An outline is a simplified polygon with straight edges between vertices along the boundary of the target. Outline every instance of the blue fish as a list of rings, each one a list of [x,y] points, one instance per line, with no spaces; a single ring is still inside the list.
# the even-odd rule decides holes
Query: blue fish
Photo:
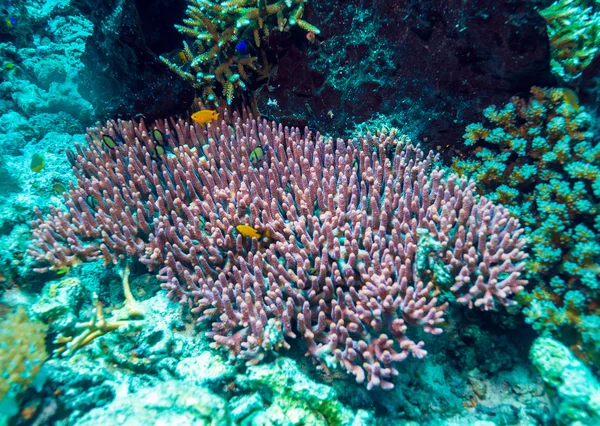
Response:
[[[250,47],[247,41],[243,40],[242,40],[236,44],[236,52],[240,55],[245,55],[249,53]]]

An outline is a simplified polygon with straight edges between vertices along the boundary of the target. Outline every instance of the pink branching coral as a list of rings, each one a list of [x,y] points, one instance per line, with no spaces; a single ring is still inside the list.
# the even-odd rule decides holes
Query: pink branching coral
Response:
[[[305,133],[224,111],[225,120],[205,127],[174,120],[158,122],[150,129],[142,122],[111,122],[88,133],[88,145],[69,155],[79,182],[65,197],[68,212],[57,209],[34,223],[35,243],[29,253],[54,269],[102,257],[107,263],[135,257],[158,273],[169,296],[191,306],[200,319],[210,321],[215,346],[226,347],[235,357],[257,363],[267,350],[288,347],[286,340],[302,337],[312,358],[324,368],[341,367],[369,386],[393,387],[394,364],[409,356],[424,357],[423,342],[415,342],[408,336],[410,326],[438,335],[447,304],[437,299],[442,289],[454,293],[458,302],[486,310],[514,303],[511,298],[526,283],[519,278],[525,256],[519,223],[504,209],[483,198],[475,199],[473,185],[453,174],[444,180],[442,170],[434,167],[434,153],[426,154],[406,140],[384,135],[361,137],[354,141],[328,140],[317,134]],[[156,159],[155,151],[155,127],[162,132],[171,152]],[[235,231],[240,224],[255,228],[259,237],[252,238]],[[105,134],[122,143],[111,149],[100,143]],[[260,147],[265,156],[250,155]]]

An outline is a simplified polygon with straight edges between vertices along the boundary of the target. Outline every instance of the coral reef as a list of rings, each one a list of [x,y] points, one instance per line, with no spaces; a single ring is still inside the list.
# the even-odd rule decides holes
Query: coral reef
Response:
[[[119,423],[134,426],[143,426],[155,423],[157,419],[166,424],[177,424],[193,426],[226,426],[231,425],[226,401],[201,387],[186,385],[175,381],[162,383],[152,388],[145,389],[114,400],[111,404],[105,407],[93,409],[76,422],[75,426],[92,426],[100,424],[113,424],[115,419],[119,419]]]
[[[251,70],[255,72],[255,79],[267,79],[270,67],[265,52],[261,50],[261,40],[269,35],[271,29],[276,28],[280,31],[295,25],[313,34],[321,32],[302,18],[307,0],[280,0],[270,3],[266,0],[231,0],[220,3],[209,0],[191,0],[186,12],[188,18],[184,20],[183,25],[175,25],[179,32],[196,40],[191,46],[184,40],[184,48],[175,54],[171,60],[161,55],[161,60],[180,76],[191,82],[194,86],[201,89],[204,101],[218,104],[214,86],[218,83],[222,89],[222,98],[231,104],[235,92],[245,88],[251,81],[249,74]],[[263,61],[261,65],[257,65],[259,51]]]
[[[594,157],[598,97],[597,56],[591,45],[597,6],[590,0],[560,1],[538,14],[556,0],[483,0],[459,5],[440,0],[312,2],[301,0],[107,0],[7,0],[1,7],[0,51],[0,362],[0,424],[17,426],[164,423],[254,425],[316,424],[432,426],[596,423],[596,383],[565,347],[535,344],[534,369],[526,356],[536,333],[523,322],[521,301],[536,330],[555,333],[593,367],[600,349],[600,317],[595,298],[596,196],[594,180],[568,174],[595,174],[596,163],[580,159],[582,150]],[[486,198],[476,195],[477,183],[445,172],[437,161],[462,157],[475,147],[457,142],[466,124],[478,120],[485,105],[504,105],[507,93],[523,93],[532,86],[552,84],[549,47],[565,77],[587,108],[581,108],[573,92],[560,92],[565,105],[547,106],[540,135],[553,142],[565,120],[570,140],[525,164],[545,165],[569,184],[565,210],[554,205],[566,185],[552,187],[548,204],[533,202],[535,208],[562,212],[567,237],[552,232],[553,220],[525,224],[537,238],[551,238],[550,245],[523,245],[527,234],[499,203],[493,185]],[[186,124],[194,97],[208,87],[201,108],[228,103],[251,108],[256,121],[246,112],[235,116],[218,108],[224,121]],[[520,224],[542,217],[518,196]],[[549,154],[575,161],[567,174]],[[531,130],[526,117],[516,116],[518,132]],[[422,149],[396,134],[411,134],[428,149]],[[535,262],[548,268],[544,273],[526,269]],[[28,225],[38,207],[35,236]],[[37,235],[38,246],[27,256],[26,248]],[[553,265],[554,248],[567,254]],[[527,277],[537,293],[521,290]],[[498,158],[522,144],[513,140]],[[493,150],[499,146],[480,140],[476,144]],[[102,121],[86,135],[80,133],[98,120]],[[523,182],[516,186],[521,193],[532,189]],[[547,43],[545,12],[553,46]],[[505,175],[515,170],[512,156]]]
[[[564,345],[550,338],[537,338],[530,350],[530,359],[542,377],[551,397],[553,408],[551,419],[546,419],[558,425],[581,426],[590,426],[600,424],[600,384],[583,363],[576,358]]]
[[[596,0],[558,0],[548,7],[538,12],[546,20],[551,51],[551,71],[565,82],[572,82],[578,79],[600,51],[600,6]]]
[[[174,49],[182,43],[173,25],[181,20],[186,6],[185,0],[171,0],[166,4],[161,1],[114,0],[101,2],[94,2],[71,0],[53,0],[63,3],[68,3],[92,23],[94,31],[86,41],[85,50],[81,58],[85,67],[82,72],[82,93],[94,106],[97,117],[129,117],[142,115],[155,118],[182,112],[194,100],[194,89],[181,78],[172,78],[172,73],[158,58],[160,52]]]
[[[209,347],[202,331],[190,328],[183,308],[168,301],[165,290],[159,290],[159,294],[140,298],[139,305],[147,313],[139,321],[144,325],[136,328],[119,328],[83,347],[71,358],[54,357],[46,363],[48,375],[42,393],[46,398],[32,398],[26,404],[40,416],[48,406],[61,407],[51,415],[54,422],[66,421],[70,424],[90,424],[94,419],[111,417],[118,412],[125,417],[136,413],[140,419],[147,419],[158,410],[165,416],[170,415],[164,408],[165,403],[181,416],[193,416],[212,406],[191,397],[188,404],[176,396],[198,394],[225,407],[227,411],[227,424],[251,424],[250,419],[258,416],[266,422],[270,418],[283,413],[321,421],[323,412],[336,424],[341,424],[340,419],[354,419],[354,411],[335,400],[329,401],[323,398],[337,398],[336,393],[327,386],[316,383],[301,373],[294,361],[286,360],[261,366],[251,375],[239,370]],[[68,326],[68,317],[87,317],[89,305],[77,304],[78,292],[95,290],[77,279],[67,278],[60,281],[48,283],[42,293],[43,297],[31,307],[37,315],[50,323],[51,334],[55,334]],[[139,292],[146,288],[146,279],[132,283],[132,292]],[[93,274],[102,281],[110,271],[104,270],[103,274]],[[60,312],[51,307],[52,301],[58,309],[58,304],[66,303]],[[156,401],[151,395],[163,394],[162,402]],[[362,418],[369,415],[363,410],[357,410]],[[90,270],[80,272],[78,268],[73,273],[90,274]],[[114,307],[109,304],[104,308],[114,312]]]
[[[50,200],[61,186],[68,187],[69,164],[64,157],[64,150],[73,143],[72,135],[82,132],[95,113],[94,106],[82,96],[81,75],[85,68],[81,59],[88,39],[92,33],[92,23],[66,2],[44,2],[30,0],[6,3],[6,19],[12,19],[14,23],[8,28],[3,17],[1,23],[0,68],[0,144],[2,148],[0,166],[0,290],[22,283],[36,284],[41,278],[33,275],[24,253],[27,245],[31,209],[36,206],[46,211]],[[34,155],[43,157],[46,165],[41,172],[29,168]]]
[[[555,333],[573,342],[573,349],[585,357],[594,356],[599,337],[595,320],[598,314],[600,248],[597,204],[600,198],[599,186],[600,147],[588,130],[590,118],[576,100],[572,92],[566,89],[543,89],[535,87],[531,90],[532,96],[528,101],[516,97],[501,109],[491,106],[484,112],[489,124],[476,123],[468,126],[465,135],[465,144],[476,147],[473,160],[455,160],[453,167],[457,172],[473,176],[483,194],[496,202],[503,203],[529,229],[530,253],[526,270],[534,284],[528,294],[521,295],[528,321],[538,330]]]
[[[442,335],[426,335],[425,339],[432,349],[426,359],[406,360],[400,367],[395,390],[383,392],[370,391],[343,373],[329,375],[314,370],[309,359],[303,357],[303,347],[297,347],[274,360],[269,359],[256,366],[233,365],[210,347],[203,323],[192,328],[186,308],[170,302],[152,274],[136,272],[130,288],[145,313],[140,327],[119,328],[81,348],[70,358],[54,357],[45,363],[46,379],[41,390],[27,392],[20,416],[13,417],[10,424],[28,424],[23,415],[40,424],[76,424],[120,412],[125,416],[134,411],[142,415],[163,410],[160,402],[141,401],[139,395],[155,395],[159,389],[175,391],[164,395],[188,394],[185,389],[192,389],[226,404],[231,425],[284,424],[289,419],[307,419],[316,423],[368,425],[380,423],[429,426],[471,424],[485,420],[511,425],[536,423],[548,409],[542,385],[522,354],[529,345],[520,338],[518,328],[508,333],[482,328],[484,321],[476,320],[465,331],[459,318],[447,318],[449,325]],[[97,292],[107,313],[118,311],[123,298],[121,280],[114,268],[104,267],[97,261],[72,269],[66,279],[50,282],[44,287],[39,301],[30,303],[35,316],[49,323],[49,337],[69,329],[76,331],[74,324],[88,319],[91,306],[89,294]],[[185,405],[172,399],[177,412],[184,416],[196,412],[195,404]],[[129,407],[120,401],[130,401]]]
[[[72,10],[65,10],[52,2],[46,8],[34,1],[27,1],[22,15],[15,15],[29,25],[21,24],[14,27],[12,31],[20,34],[14,42],[8,41],[0,44],[3,80],[0,84],[0,98],[4,100],[3,107],[9,109],[13,115],[11,119],[43,119],[41,114],[57,114],[56,123],[74,121],[89,124],[94,112],[92,105],[81,95],[81,76],[84,66],[81,60],[86,45],[86,41],[92,34],[92,24],[88,19]],[[21,129],[26,130],[25,135],[31,134],[32,128],[41,128],[23,123]],[[61,113],[67,117],[60,117]]]
[[[285,337],[305,339],[309,352],[323,367],[342,367],[370,386],[392,387],[393,363],[410,356],[424,357],[423,342],[413,342],[407,335],[408,326],[418,326],[429,333],[438,334],[447,304],[439,301],[440,290],[450,290],[460,303],[488,310],[515,303],[510,299],[526,283],[519,278],[525,256],[518,220],[508,217],[508,211],[486,200],[473,198],[473,185],[453,175],[443,180],[441,169],[432,169],[433,153],[426,156],[419,148],[392,136],[362,137],[354,141],[333,141],[287,129],[235,114],[231,123],[226,110],[220,125],[189,125],[184,122],[156,122],[151,130],[143,123],[111,122],[88,132],[88,147],[79,146],[69,155],[79,182],[65,197],[68,213],[57,208],[44,220],[40,214],[34,230],[35,243],[29,253],[43,264],[41,271],[63,268],[101,257],[108,263],[137,258],[151,270],[157,270],[170,296],[191,307],[203,319],[212,320],[215,344],[229,348],[233,355],[256,363],[267,350],[288,347]],[[158,157],[155,150],[161,139],[173,153]],[[123,143],[106,145],[106,137]],[[249,235],[239,231],[240,226],[253,230]]]

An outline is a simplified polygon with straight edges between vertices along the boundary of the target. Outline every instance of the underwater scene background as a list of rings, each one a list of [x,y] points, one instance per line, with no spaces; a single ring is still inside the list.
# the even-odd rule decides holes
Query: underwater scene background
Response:
[[[0,425],[556,425],[600,425],[600,128],[600,2],[596,0],[396,0],[392,1],[214,0],[3,0],[0,34]]]

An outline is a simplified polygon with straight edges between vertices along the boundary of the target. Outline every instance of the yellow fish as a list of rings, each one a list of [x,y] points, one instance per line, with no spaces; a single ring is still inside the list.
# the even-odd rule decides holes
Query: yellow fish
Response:
[[[259,146],[252,151],[249,157],[249,159],[252,164],[252,165],[257,166],[264,156],[264,152],[263,148]]]
[[[209,123],[218,119],[219,115],[219,113],[215,110],[202,110],[196,112],[191,115],[192,120],[202,125]]]
[[[98,206],[98,202],[96,198],[94,196],[90,195],[89,194],[86,198],[86,200],[89,206],[93,209],[94,209]]]
[[[164,136],[160,130],[156,128],[151,131],[152,137],[155,141],[161,144],[162,144],[164,140]]]
[[[69,272],[70,268],[71,267],[66,266],[57,270],[56,271],[57,274],[59,275],[63,275]]]
[[[156,147],[152,150],[151,150],[150,154],[152,158],[158,158],[164,155],[165,154],[165,150],[163,146],[157,143],[155,146]]]
[[[574,91],[570,89],[563,89],[563,98],[565,102],[569,105],[577,112],[578,112],[580,108],[579,103],[579,99],[575,91]]]
[[[53,183],[52,188],[52,193],[57,196],[63,195],[61,194],[67,191],[67,187],[60,182],[57,181]]]
[[[256,229],[250,226],[246,225],[236,225],[236,230],[242,235],[246,237],[255,238],[253,239],[258,239],[262,236],[261,235]]]
[[[103,135],[102,138],[102,145],[108,147],[106,148],[112,149],[117,145],[115,141],[111,136],[107,135]]]
[[[151,157],[158,158],[164,155],[166,151],[164,145],[163,147],[163,142],[165,142],[165,138],[163,134],[159,129],[155,128],[151,132],[152,137],[155,143],[155,148],[150,151]]]
[[[44,157],[40,154],[37,153],[32,156],[31,163],[30,167],[32,171],[37,173],[42,172],[45,166]]]

